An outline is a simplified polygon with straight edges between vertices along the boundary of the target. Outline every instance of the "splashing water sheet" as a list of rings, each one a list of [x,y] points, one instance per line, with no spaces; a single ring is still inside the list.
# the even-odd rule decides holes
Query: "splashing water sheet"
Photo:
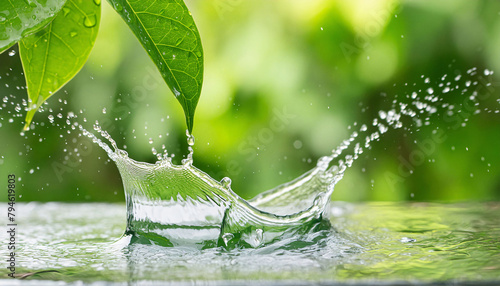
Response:
[[[96,121],[91,128],[83,111],[71,112],[43,107],[50,123],[69,133],[77,133],[101,147],[116,165],[121,176],[126,200],[126,205],[113,204],[17,203],[23,211],[17,222],[23,228],[17,235],[17,278],[25,279],[22,284],[43,285],[57,279],[69,283],[80,281],[91,283],[102,281],[124,285],[131,281],[139,285],[169,281],[180,284],[195,281],[228,285],[245,284],[251,281],[270,284],[363,283],[378,281],[398,285],[401,280],[424,284],[440,280],[467,285],[494,285],[499,278],[500,244],[500,205],[496,203],[476,203],[447,205],[416,203],[370,203],[366,204],[332,203],[331,198],[335,186],[357,159],[388,132],[396,129],[417,132],[444,114],[451,116],[465,112],[464,106],[473,106],[476,114],[483,112],[498,113],[498,111],[481,109],[481,93],[477,90],[491,86],[489,79],[494,73],[488,70],[480,72],[473,68],[449,81],[443,76],[440,93],[432,88],[393,99],[386,110],[380,110],[373,121],[361,124],[332,152],[318,159],[316,166],[299,177],[248,200],[241,198],[231,189],[231,179],[226,177],[218,181],[196,167],[193,157],[194,136],[187,134],[189,154],[177,166],[165,148],[160,152],[153,148],[157,161],[153,164],[132,160]],[[454,106],[445,100],[449,96],[464,98],[468,104]],[[13,117],[28,105],[14,105]],[[4,97],[2,110],[10,108],[9,97]],[[3,279],[7,279],[9,269],[3,268],[0,272]],[[1,248],[1,257],[8,257],[7,248]],[[38,123],[34,122],[31,127],[34,133]],[[0,283],[13,283],[14,280],[2,280]],[[442,132],[437,127],[432,133]]]
[[[238,196],[231,188],[231,179],[227,177],[218,182],[193,165],[193,153],[194,137],[187,133],[189,153],[186,159],[182,159],[182,165],[174,165],[166,150],[163,154],[152,149],[158,160],[155,164],[138,162],[128,157],[127,152],[118,148],[112,137],[95,122],[93,128],[105,141],[100,139],[77,122],[72,127],[78,126],[82,133],[103,148],[118,167],[123,181],[127,208],[127,229],[122,240],[128,244],[137,242],[141,243],[168,246],[184,246],[189,245],[199,248],[221,247],[227,249],[247,247],[256,248],[282,241],[290,237],[297,240],[330,226],[323,217],[336,183],[340,181],[347,170],[361,154],[390,129],[404,128],[404,121],[408,121],[405,128],[409,130],[417,128],[424,124],[430,123],[432,116],[438,112],[438,108],[457,113],[435,94],[432,88],[428,88],[422,97],[412,93],[410,104],[394,100],[390,109],[386,111],[380,110],[377,117],[369,125],[363,124],[327,156],[321,157],[314,168],[296,179],[265,192],[252,199],[247,201]],[[474,89],[480,82],[471,80],[472,91],[465,86],[460,92],[463,97],[470,93],[469,99],[473,103],[477,102],[477,93]],[[476,69],[471,69],[466,74],[472,78],[477,73]],[[446,94],[452,88],[446,87]],[[464,85],[469,85],[469,81],[464,81]],[[104,142],[110,142],[111,147]]]

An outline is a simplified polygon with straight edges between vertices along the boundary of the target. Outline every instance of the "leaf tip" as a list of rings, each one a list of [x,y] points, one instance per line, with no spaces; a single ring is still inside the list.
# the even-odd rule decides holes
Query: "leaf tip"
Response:
[[[189,133],[192,134],[193,126],[194,126],[194,122],[195,106],[194,108],[190,106],[186,105],[183,105],[185,116],[187,128]]]
[[[186,121],[187,127],[189,134],[192,134],[193,124],[193,120],[188,117],[186,117]]]
[[[30,125],[32,121],[34,115],[37,109],[36,108],[34,109],[29,110],[27,114],[26,115],[25,122],[26,122],[23,128],[23,131],[28,131],[30,129]]]
[[[23,128],[23,131],[28,131],[29,129],[30,122],[26,122],[26,123]]]

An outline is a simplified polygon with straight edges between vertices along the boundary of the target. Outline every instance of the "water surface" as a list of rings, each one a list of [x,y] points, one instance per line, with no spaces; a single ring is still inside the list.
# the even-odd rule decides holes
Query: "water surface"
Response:
[[[356,204],[333,202],[328,209],[328,220],[332,226],[324,225],[318,231],[253,248],[237,248],[229,250],[220,246],[203,250],[187,246],[166,247],[155,245],[133,244],[126,247],[120,239],[126,226],[126,207],[122,204],[96,204],[31,203],[18,205],[18,227],[17,274],[54,270],[29,276],[17,283],[34,285],[55,280],[73,283],[80,281],[108,285],[148,284],[153,281],[179,284],[196,282],[228,285],[244,284],[249,281],[280,285],[293,283],[312,284],[319,282],[328,284],[399,283],[407,282],[416,283],[442,282],[475,285],[479,283],[494,285],[500,281],[500,203],[431,204],[427,203],[376,203]],[[7,269],[1,269],[0,273],[3,279],[0,283],[10,285],[14,280],[7,278]],[[3,247],[0,252],[3,258],[8,254]]]

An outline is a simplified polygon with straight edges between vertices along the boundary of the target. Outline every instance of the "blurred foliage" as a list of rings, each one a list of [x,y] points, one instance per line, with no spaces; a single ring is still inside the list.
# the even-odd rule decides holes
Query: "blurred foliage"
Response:
[[[200,30],[205,53],[205,80],[195,120],[195,165],[217,179],[227,176],[232,178],[234,191],[246,198],[294,178],[312,167],[320,156],[327,154],[355,129],[354,124],[370,123],[379,109],[385,108],[395,95],[423,89],[422,74],[436,82],[444,75],[464,74],[471,67],[495,70],[496,83],[500,72],[500,2],[495,0],[479,1],[462,0],[432,1],[366,1],[297,0],[263,1],[221,0],[209,1],[186,1]],[[452,128],[440,118],[433,119],[433,125],[416,132],[391,131],[364,153],[336,187],[333,199],[353,201],[376,200],[416,200],[420,201],[500,200],[500,151],[500,114],[483,112],[470,118],[465,128]],[[164,95],[170,92],[152,62],[118,15],[104,3],[101,28],[95,47],[86,66],[64,89],[50,99],[46,108],[83,111],[89,125],[97,119],[135,160],[155,162],[150,148],[161,149],[162,144],[177,155],[173,161],[179,162],[187,152],[184,117],[174,97]],[[46,113],[37,114],[33,120],[41,124],[33,131],[20,136],[24,118],[17,116],[10,102],[18,102],[27,97],[18,55],[9,56],[7,52],[0,56],[0,96],[9,98],[0,115],[0,174],[15,173],[21,180],[18,189],[22,201],[124,201],[119,174],[104,152],[88,140],[74,134],[69,135],[49,123]],[[390,180],[390,174],[398,174],[401,162],[420,147],[416,143],[432,137],[431,130],[437,126],[446,131],[446,141],[435,145],[423,162],[416,165],[411,175],[399,180]],[[499,90],[494,90],[488,107],[498,111]],[[81,149],[79,157],[75,155],[74,148]]]

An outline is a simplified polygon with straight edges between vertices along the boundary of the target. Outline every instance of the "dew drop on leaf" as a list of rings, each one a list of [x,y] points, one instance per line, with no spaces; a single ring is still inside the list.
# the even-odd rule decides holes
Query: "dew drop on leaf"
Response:
[[[87,16],[84,19],[84,26],[88,28],[91,28],[95,26],[97,22],[97,19],[95,14],[91,14],[93,15]]]
[[[101,0],[94,0],[94,3],[98,6],[100,6],[101,2]]]
[[[121,10],[122,12],[123,8],[119,3],[115,3],[114,7],[116,11],[120,12]]]

